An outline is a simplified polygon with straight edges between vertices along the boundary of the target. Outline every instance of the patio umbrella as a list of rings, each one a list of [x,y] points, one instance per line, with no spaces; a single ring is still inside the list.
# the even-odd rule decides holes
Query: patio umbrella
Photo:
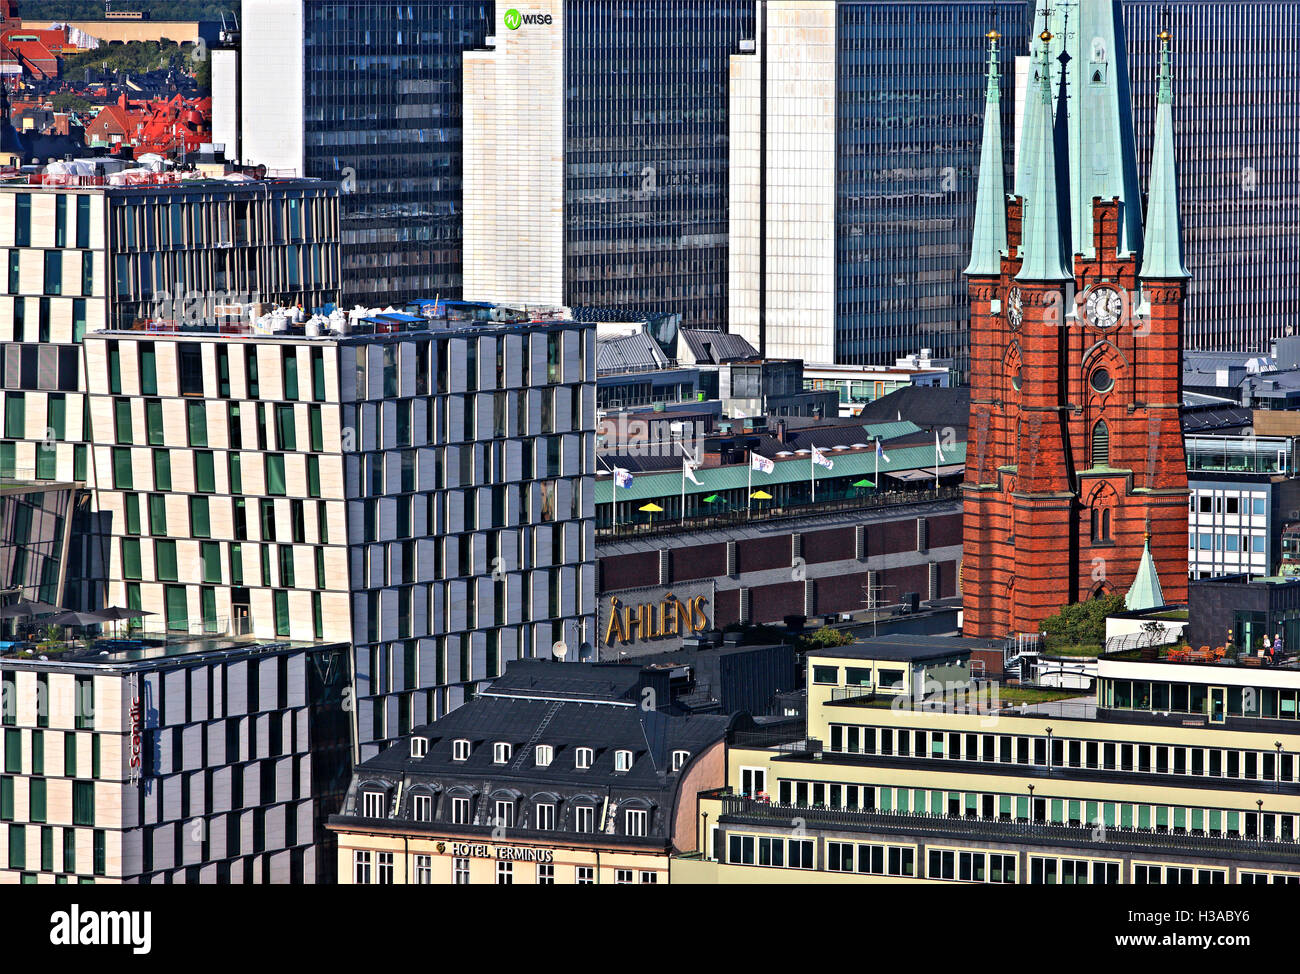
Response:
[[[854,483],[852,486],[856,488],[870,488],[875,486],[874,482],[870,481],[865,478]]]
[[[772,495],[762,489],[755,491],[750,495],[752,499],[767,500],[772,499]]]
[[[719,495],[715,493],[707,496],[702,499],[702,503],[708,503],[710,504],[718,502],[720,499]]]
[[[639,510],[643,512],[656,513],[663,512],[664,508],[652,502],[639,508]]]
[[[96,625],[110,620],[101,612],[90,612],[66,611],[45,620],[50,624],[74,627]]]
[[[8,606],[0,606],[0,619],[27,619],[62,611],[59,607],[38,601],[23,599]]]
[[[99,615],[108,621],[114,621],[154,615],[157,614],[146,610],[117,607],[109,607],[98,612]]]

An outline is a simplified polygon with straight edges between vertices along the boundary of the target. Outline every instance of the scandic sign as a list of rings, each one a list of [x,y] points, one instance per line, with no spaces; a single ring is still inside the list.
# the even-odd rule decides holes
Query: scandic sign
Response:
[[[513,8],[506,11],[503,18],[505,26],[510,30],[516,30],[524,24],[552,25],[552,15],[532,13],[523,15],[519,10]]]

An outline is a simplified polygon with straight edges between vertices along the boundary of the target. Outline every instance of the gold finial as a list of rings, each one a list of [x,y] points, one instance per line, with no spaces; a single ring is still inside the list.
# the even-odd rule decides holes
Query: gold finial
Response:
[[[992,40],[997,40],[1000,36],[999,32],[995,29],[989,31],[986,35],[986,37]]]
[[[1045,43],[1050,42],[1053,36],[1049,30],[1044,29],[1039,36],[1041,41]]]

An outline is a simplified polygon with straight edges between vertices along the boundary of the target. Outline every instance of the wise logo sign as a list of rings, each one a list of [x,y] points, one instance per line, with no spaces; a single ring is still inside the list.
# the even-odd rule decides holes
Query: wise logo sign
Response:
[[[513,8],[506,11],[504,15],[504,24],[510,30],[516,30],[525,24],[552,25],[552,14],[524,14]]]

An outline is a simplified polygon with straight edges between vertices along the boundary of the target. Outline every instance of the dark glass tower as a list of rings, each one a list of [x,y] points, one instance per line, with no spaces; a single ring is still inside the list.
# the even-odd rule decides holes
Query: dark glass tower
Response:
[[[836,362],[854,364],[892,364],[898,357],[930,347],[936,357],[952,358],[962,374],[967,370],[968,294],[962,271],[968,257],[983,120],[985,89],[985,35],[994,28],[1002,35],[1004,132],[1014,131],[1014,57],[1027,53],[1029,6],[1022,2],[844,2],[837,7]],[[1006,140],[1006,185],[1011,185],[1011,140]]]
[[[1157,33],[1168,25],[1178,68],[1175,74],[1175,138],[1188,269],[1193,273],[1186,305],[1184,344],[1190,350],[1267,352],[1271,339],[1300,331],[1300,296],[1293,283],[1300,274],[1300,229],[1296,226],[1295,203],[1300,187],[1300,3],[1191,0],[1168,4],[1152,0],[1126,0],[1124,6],[1136,131],[1151,132],[1155,108]],[[1144,192],[1152,146],[1150,139],[1137,141]]]
[[[741,52],[741,40],[754,38],[755,0],[570,0],[565,9],[565,184],[564,189],[565,301],[572,305],[626,308],[634,311],[681,313],[683,326],[721,328],[726,323],[728,230],[728,55]]]
[[[461,296],[462,52],[482,46],[491,29],[495,4],[487,0],[471,2],[355,0],[306,0],[304,14],[304,174],[344,182],[341,224],[345,301],[387,305],[426,295]]]

